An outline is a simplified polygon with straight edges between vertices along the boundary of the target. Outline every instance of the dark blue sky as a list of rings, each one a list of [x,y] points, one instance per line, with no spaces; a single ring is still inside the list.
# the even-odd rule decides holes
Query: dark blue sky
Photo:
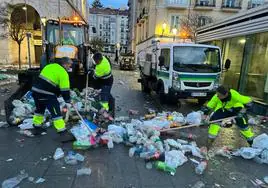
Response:
[[[127,4],[128,0],[101,0],[101,3],[105,6],[113,6],[115,8],[120,8],[121,6],[125,6],[123,7],[127,6]],[[88,0],[90,4],[94,1],[92,0]]]

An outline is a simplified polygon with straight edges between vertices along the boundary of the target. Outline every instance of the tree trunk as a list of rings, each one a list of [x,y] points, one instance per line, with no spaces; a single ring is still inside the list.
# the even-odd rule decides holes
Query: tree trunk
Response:
[[[18,43],[18,57],[19,69],[21,69],[21,43]]]

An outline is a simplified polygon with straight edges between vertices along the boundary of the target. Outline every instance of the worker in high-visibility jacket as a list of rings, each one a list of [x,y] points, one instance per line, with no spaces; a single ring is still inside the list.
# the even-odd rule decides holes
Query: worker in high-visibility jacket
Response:
[[[210,117],[210,121],[236,116],[235,120],[236,124],[240,129],[240,132],[244,138],[246,138],[247,141],[249,145],[252,145],[254,134],[251,129],[248,125],[246,112],[246,108],[245,107],[249,108],[252,104],[252,100],[251,98],[247,96],[243,96],[233,89],[227,89],[223,86],[220,86],[217,90],[217,92],[202,110],[206,115],[212,110],[214,111]],[[209,147],[213,142],[219,133],[221,127],[218,123],[214,123],[209,125],[208,135],[209,139],[208,143]],[[227,126],[227,127],[231,127],[232,123]]]
[[[95,86],[98,86],[95,88],[101,89],[100,98],[101,96],[101,102],[100,102],[103,109],[107,111],[111,110],[109,106],[109,100],[111,97],[111,91],[113,83],[113,77],[110,63],[107,58],[102,55],[102,54],[98,52],[93,55],[93,59],[96,65],[95,68],[93,78],[94,76],[95,82]]]
[[[34,99],[36,108],[35,113],[33,117],[33,122],[34,130],[31,132],[35,135],[38,135],[45,131],[45,130],[42,126],[44,122],[44,115],[46,108],[50,112],[53,122],[55,128],[60,135],[61,136],[60,140],[63,141],[73,140],[74,138],[66,129],[64,120],[63,120],[60,108],[60,105],[57,99],[57,96],[61,95],[65,101],[67,107],[71,106],[70,101],[71,103],[70,94],[70,87],[69,76],[67,70],[71,68],[72,63],[71,58],[65,57],[60,59],[58,63],[52,63],[45,66],[42,70],[38,78],[37,82],[33,84],[32,91],[32,95]]]

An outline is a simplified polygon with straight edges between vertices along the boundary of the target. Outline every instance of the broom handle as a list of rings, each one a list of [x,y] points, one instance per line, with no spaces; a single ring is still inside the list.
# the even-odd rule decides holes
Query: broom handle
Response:
[[[202,125],[202,123],[198,124],[196,124],[185,126],[175,128],[171,128],[160,130],[160,132],[164,132],[172,130],[176,130],[188,128],[195,127],[200,127],[198,126]],[[212,121],[207,122],[210,123],[208,124],[221,122],[227,120],[231,120],[237,117],[238,116],[233,116],[231,117],[225,118]]]

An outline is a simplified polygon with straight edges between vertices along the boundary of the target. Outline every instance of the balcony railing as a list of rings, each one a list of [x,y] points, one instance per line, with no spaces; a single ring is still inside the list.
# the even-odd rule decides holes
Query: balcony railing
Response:
[[[196,0],[196,2],[195,6],[202,7],[215,7],[216,3],[215,4],[215,0]]]
[[[189,6],[189,2],[191,1],[185,0],[166,0],[166,7],[173,8],[188,8]]]
[[[242,1],[240,0],[223,0],[222,4],[222,8],[233,9],[241,9],[241,7]]]
[[[264,0],[250,0],[248,3],[248,9],[254,8],[259,6],[265,4]]]

